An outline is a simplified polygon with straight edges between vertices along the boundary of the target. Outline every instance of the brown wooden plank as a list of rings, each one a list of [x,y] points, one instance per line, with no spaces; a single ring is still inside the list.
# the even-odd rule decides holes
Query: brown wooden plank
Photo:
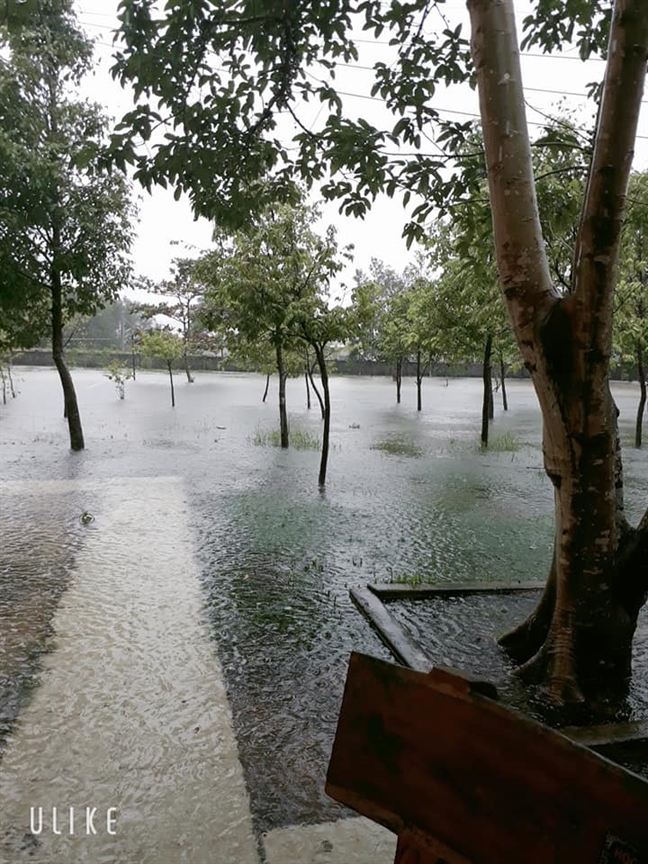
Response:
[[[374,627],[383,641],[398,660],[411,668],[421,671],[429,671],[432,665],[431,659],[423,652],[418,644],[391,615],[379,598],[365,588],[353,588],[350,592],[353,601]]]
[[[567,727],[560,730],[563,735],[582,745],[595,748],[624,743],[648,741],[648,720],[620,723],[613,723],[596,726],[574,727]]]
[[[428,675],[353,653],[327,780],[327,793],[334,798],[399,833],[407,827],[434,839],[475,864],[602,864],[622,850],[627,862],[648,860],[648,783],[553,731],[477,692],[462,677],[434,671]]]
[[[387,601],[402,599],[427,599],[437,597],[468,596],[478,594],[508,594],[520,592],[526,592],[541,591],[545,586],[545,582],[532,581],[512,583],[465,583],[423,584],[409,585],[405,583],[371,583],[367,587],[382,600]]]
[[[442,862],[446,864],[474,864],[465,858],[433,838],[428,837],[414,829],[406,828],[399,834],[395,860],[393,864],[438,864]]]

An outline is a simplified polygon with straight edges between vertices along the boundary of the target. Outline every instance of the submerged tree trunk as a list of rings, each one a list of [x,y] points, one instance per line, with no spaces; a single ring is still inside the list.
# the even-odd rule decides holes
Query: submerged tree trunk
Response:
[[[502,395],[503,410],[506,411],[508,410],[508,403],[506,387],[506,365],[504,361],[502,351],[500,351],[499,354],[500,376]]]
[[[304,377],[306,389],[307,403],[307,410],[311,410],[311,402],[310,389],[308,372],[308,368],[305,368],[304,373]]]
[[[315,349],[322,385],[324,396],[324,423],[318,484],[321,488],[325,486],[329,448],[331,410],[329,381],[325,358],[324,347],[317,345]]]
[[[266,376],[265,388],[263,393],[262,402],[265,403],[267,398],[268,394],[270,379],[270,374],[269,372]]]
[[[172,365],[171,361],[167,361],[167,366],[170,379],[171,397],[171,407],[175,407],[174,382],[173,377]]]
[[[486,339],[484,351],[483,366],[483,388],[482,411],[481,434],[480,439],[483,447],[488,447],[489,431],[489,422],[491,418],[490,410],[492,399],[491,360],[492,340],[492,336],[489,332]]]
[[[423,373],[421,369],[421,352],[419,351],[417,352],[416,361],[417,365],[416,370],[417,398],[417,411],[422,411],[422,379]]]
[[[70,439],[70,446],[73,451],[84,449],[84,438],[76,394],[72,379],[64,359],[63,333],[62,288],[60,274],[54,266],[51,273],[51,287],[52,305],[51,309],[52,333],[52,356],[60,378],[64,396],[64,415],[67,420]]]
[[[287,374],[284,367],[283,352],[280,337],[276,343],[276,359],[279,382],[279,405],[280,427],[280,434],[281,448],[286,450],[289,446],[289,431],[286,404],[286,384]]]
[[[635,432],[635,448],[641,448],[642,444],[642,434],[643,416],[645,408],[647,396],[646,377],[645,369],[643,363],[643,353],[641,344],[638,340],[637,345],[637,371],[640,388],[640,397],[637,410]]]
[[[396,370],[395,374],[396,388],[396,398],[397,404],[401,404],[401,393],[402,371],[402,358],[399,357],[396,361]]]
[[[622,211],[632,157],[648,56],[648,4],[643,0],[617,0],[612,16],[607,66],[593,156],[576,240],[571,293],[562,297],[552,284],[537,209],[512,0],[468,0],[473,35],[472,48],[477,76],[500,282],[517,342],[534,385],[542,411],[544,465],[555,491],[555,554],[547,589],[537,610],[501,642],[522,666],[524,677],[542,685],[551,700],[559,704],[587,701],[595,705],[602,696],[626,686],[630,672],[631,650],[638,612],[648,596],[648,510],[635,530],[627,523],[623,510],[623,480],[616,411],[608,384],[613,299]]]

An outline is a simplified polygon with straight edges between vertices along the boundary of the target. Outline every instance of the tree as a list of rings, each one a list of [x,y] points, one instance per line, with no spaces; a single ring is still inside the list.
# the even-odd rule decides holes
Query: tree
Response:
[[[168,330],[154,329],[144,333],[141,338],[141,351],[146,356],[156,357],[163,361],[167,369],[169,375],[171,394],[171,407],[175,407],[175,399],[173,375],[173,364],[183,355],[183,343],[181,338]]]
[[[211,289],[207,302],[212,310],[209,320],[219,319],[221,328],[226,327],[235,335],[240,351],[251,345],[257,354],[260,346],[271,345],[274,351],[279,383],[279,404],[281,448],[289,447],[289,430],[286,404],[287,356],[294,352],[301,356],[298,340],[309,341],[308,334],[313,336],[312,348],[321,341],[321,334],[306,323],[311,319],[322,314],[322,298],[327,293],[330,278],[341,269],[334,229],[330,227],[323,238],[317,235],[312,227],[318,216],[316,209],[302,205],[278,205],[264,210],[248,230],[235,232],[229,242],[220,243],[216,251],[204,257],[200,270],[201,277]]]
[[[125,400],[125,389],[126,381],[133,377],[132,370],[126,369],[119,360],[114,360],[109,366],[104,374],[110,380],[114,382],[120,400]]]
[[[339,305],[329,309],[326,297],[321,294],[313,302],[311,298],[295,306],[292,312],[292,320],[289,326],[314,351],[324,394],[323,405],[323,419],[324,423],[318,484],[321,489],[325,486],[329,451],[331,407],[329,380],[326,359],[326,349],[328,344],[334,341],[341,341],[347,338],[351,324],[351,314]]]
[[[618,360],[634,368],[640,388],[640,396],[637,408],[635,427],[635,447],[641,448],[643,419],[646,402],[646,358],[648,354],[648,172],[634,174],[630,179],[627,208],[621,238],[619,284],[615,302],[614,331],[614,350]]]
[[[505,366],[513,362],[517,354],[501,294],[498,287],[491,232],[490,215],[487,198],[478,191],[471,200],[455,207],[449,220],[438,222],[428,237],[430,268],[438,274],[428,285],[422,301],[434,311],[436,322],[436,342],[438,353],[447,360],[466,363],[481,362],[483,383],[480,438],[483,448],[488,446],[490,422],[493,418],[492,365],[494,355],[499,358],[501,381],[504,388]]]
[[[613,303],[622,214],[648,57],[648,6],[635,0],[617,2],[612,13],[606,75],[599,110],[595,143],[576,239],[574,260],[567,294],[553,286],[537,209],[512,2],[498,4],[468,0],[474,36],[473,48],[480,98],[499,274],[513,329],[536,390],[543,414],[545,467],[555,489],[556,529],[553,563],[543,598],[534,614],[502,642],[517,660],[525,663],[524,672],[529,679],[544,682],[555,702],[577,702],[596,695],[603,681],[615,685],[630,678],[631,646],[639,611],[648,593],[648,510],[635,531],[624,518],[617,414],[609,387]],[[543,28],[533,38],[546,45],[550,37]]]
[[[407,268],[406,275],[409,284],[405,297],[407,328],[405,343],[409,354],[413,353],[415,357],[415,374],[417,397],[417,410],[422,411],[422,382],[431,364],[438,347],[439,334],[438,309],[435,303],[429,301],[429,292],[432,276],[427,271],[427,262],[422,254],[415,264]]]
[[[196,322],[200,306],[203,301],[205,288],[195,276],[195,259],[175,258],[172,263],[172,278],[156,284],[146,280],[141,283],[141,287],[150,292],[159,295],[161,299],[157,304],[147,303],[138,304],[137,309],[148,318],[161,314],[173,319],[179,326],[183,345],[183,363],[188,383],[193,383],[189,362],[189,356],[196,342]]]
[[[402,368],[410,347],[408,314],[409,306],[408,284],[405,276],[397,274],[394,269],[385,265],[381,260],[375,258],[371,260],[369,275],[358,271],[352,298],[359,341],[364,353],[374,359],[381,359],[394,364],[394,378],[396,385],[396,399],[398,405],[401,401]]]
[[[343,211],[362,216],[380,191],[420,196],[405,231],[410,238],[423,236],[425,219],[436,210],[446,212],[472,187],[466,171],[443,172],[462,142],[467,126],[442,120],[431,102],[436,88],[443,83],[475,79],[478,85],[499,279],[512,329],[537,393],[543,417],[545,466],[555,491],[555,551],[546,589],[536,612],[502,643],[522,665],[525,676],[545,686],[550,699],[560,703],[595,699],[604,686],[628,681],[637,615],[648,594],[648,510],[635,529],[625,519],[616,413],[609,387],[612,324],[620,229],[644,82],[648,49],[648,4],[643,0],[616,0],[612,12],[602,0],[546,0],[524,21],[525,45],[551,50],[575,38],[583,58],[598,50],[607,61],[584,200],[576,229],[575,252],[566,290],[554,286],[538,214],[512,0],[470,0],[473,67],[460,29],[440,28],[436,35],[425,27],[429,0],[406,3],[344,0],[334,5],[266,3],[260,11],[242,0],[218,7],[193,6],[193,17],[172,3],[160,17],[149,0],[124,0],[121,17],[124,48],[117,56],[115,75],[134,84],[136,96],[156,97],[156,112],[144,101],[128,116],[113,143],[116,159],[136,162],[136,176],[146,185],[170,182],[190,194],[196,213],[244,221],[267,198],[285,194],[296,172],[313,183],[323,181],[322,195],[340,198]],[[357,62],[356,23],[376,38],[385,31],[394,47],[393,62],[376,62],[373,90],[399,118],[390,130],[344,114],[344,102],[330,79],[306,75],[316,62],[332,72],[337,62]],[[288,146],[277,134],[277,113],[289,110],[297,120],[301,101],[315,96],[329,106],[329,116],[314,131],[303,124]],[[174,131],[150,154],[135,152],[135,135],[149,138],[162,110],[174,117]],[[422,153],[422,140],[436,123],[435,141],[447,150]],[[400,143],[407,147],[394,157],[389,156]]]
[[[31,347],[50,327],[53,358],[61,380],[72,450],[83,449],[84,443],[80,415],[72,378],[65,362],[63,331],[65,321],[78,314],[89,315],[113,299],[130,274],[127,256],[131,238],[128,187],[121,173],[98,174],[98,149],[105,144],[106,121],[97,106],[74,100],[72,89],[90,67],[91,45],[75,24],[71,0],[40,0],[12,26],[0,30],[0,42],[7,53],[0,62],[0,161],[3,167],[0,176],[0,262],[3,274],[1,307],[13,347]]]

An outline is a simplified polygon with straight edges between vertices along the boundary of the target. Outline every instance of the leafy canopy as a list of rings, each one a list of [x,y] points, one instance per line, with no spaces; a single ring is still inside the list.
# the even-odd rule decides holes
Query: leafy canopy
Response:
[[[229,332],[228,344],[234,344],[237,356],[266,357],[268,347],[292,350],[303,357],[303,341],[313,345],[341,338],[344,328],[342,313],[328,309],[330,280],[341,270],[349,249],[339,252],[334,228],[330,226],[323,237],[313,229],[319,215],[317,209],[301,204],[294,206],[279,204],[266,208],[248,229],[235,232],[230,236],[216,232],[216,247],[196,265],[196,276],[208,286],[204,316],[213,329]]]
[[[61,285],[64,320],[79,314],[88,316],[116,297],[117,291],[130,277],[131,208],[127,180],[118,171],[110,175],[98,171],[98,153],[106,144],[107,122],[98,106],[76,99],[74,87],[89,67],[92,51],[91,45],[75,23],[71,0],[42,0],[26,25],[0,28],[0,45],[4,52],[0,62],[0,265],[3,275],[0,304],[7,340],[20,347],[28,347],[40,339],[48,327],[52,279]]]
[[[169,368],[173,362],[181,357],[183,353],[183,343],[181,338],[175,334],[169,331],[161,329],[147,331],[141,335],[141,350],[144,355],[158,358],[165,362]]]
[[[458,154],[471,125],[452,120],[434,108],[434,98],[440,86],[474,81],[468,42],[459,27],[449,27],[441,4],[427,0],[321,0],[311,3],[287,3],[281,0],[168,0],[162,13],[154,0],[122,0],[120,7],[120,44],[112,74],[133,88],[139,104],[125,116],[113,139],[112,154],[118,165],[135,164],[135,176],[148,188],[157,183],[189,194],[195,213],[234,226],[274,200],[291,200],[293,178],[320,187],[324,199],[339,199],[344,213],[363,217],[378,193],[402,194],[406,206],[414,193],[418,202],[404,231],[410,240],[423,235],[422,224],[434,210],[465,194],[469,183],[464,172],[449,173],[445,168],[462,157]],[[601,49],[610,11],[604,0],[539,0],[534,13],[525,20],[526,42],[550,50],[575,36],[583,56]],[[347,109],[343,94],[335,87],[338,67],[360,62],[362,42],[378,40],[389,42],[391,57],[373,64],[373,82],[366,96],[383,102],[393,121],[380,127]],[[317,103],[325,109],[317,123],[306,118],[306,103]],[[137,148],[138,139],[152,143],[150,154]]]

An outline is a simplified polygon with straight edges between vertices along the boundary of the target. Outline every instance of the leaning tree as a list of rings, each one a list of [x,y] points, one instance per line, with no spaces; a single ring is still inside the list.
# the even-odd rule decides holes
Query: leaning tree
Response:
[[[556,286],[552,280],[537,207],[512,0],[467,0],[473,29],[471,46],[431,0],[342,0],[334,4],[301,4],[270,0],[261,6],[249,0],[168,2],[162,15],[152,0],[121,0],[121,43],[113,74],[133,87],[138,104],[126,117],[113,143],[117,162],[134,162],[136,177],[146,185],[169,182],[189,194],[196,213],[225,221],[240,221],[264,202],[286,195],[296,171],[328,198],[339,198],[345,214],[364,215],[377,194],[402,192],[405,203],[417,202],[405,231],[410,239],[423,235],[425,219],[471,189],[464,172],[444,170],[462,148],[469,126],[444,119],[434,108],[434,94],[441,85],[476,79],[479,92],[499,278],[512,328],[537,393],[543,417],[545,468],[555,490],[555,549],[546,589],[536,612],[503,642],[530,678],[545,685],[552,700],[565,703],[595,698],[605,684],[627,681],[638,612],[648,596],[648,510],[635,529],[625,520],[617,415],[608,380],[619,235],[644,83],[648,50],[648,4],[643,0],[615,0],[613,10],[605,0],[541,0],[524,23],[525,43],[551,50],[576,39],[583,58],[596,50],[607,59],[605,79],[597,94],[599,110],[584,202],[577,224],[574,259],[567,286]],[[393,50],[374,66],[375,80],[370,95],[381,99],[398,119],[390,130],[348,113],[333,80],[337,65],[357,63],[360,31],[374,40],[386,36]],[[151,153],[136,149],[137,135],[149,140],[165,117],[173,124],[163,137],[153,139]],[[304,105],[314,99],[328,108],[324,119],[304,118]],[[291,142],[279,133],[287,115],[295,122]]]

